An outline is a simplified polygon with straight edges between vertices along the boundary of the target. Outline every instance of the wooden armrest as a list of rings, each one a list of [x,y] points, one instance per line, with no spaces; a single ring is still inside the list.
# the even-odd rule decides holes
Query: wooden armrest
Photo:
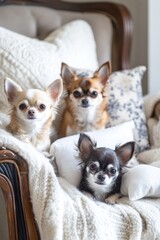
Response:
[[[28,169],[27,162],[19,156],[14,152],[8,149],[0,148],[0,186],[2,190],[4,196],[7,212],[8,223],[9,233],[9,238],[12,240],[21,239],[36,240],[40,239],[38,229],[34,217],[32,209],[32,205],[30,199],[28,179]]]

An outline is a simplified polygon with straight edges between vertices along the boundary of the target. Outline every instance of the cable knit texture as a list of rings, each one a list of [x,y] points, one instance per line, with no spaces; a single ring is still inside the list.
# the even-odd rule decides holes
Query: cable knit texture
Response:
[[[77,188],[70,184],[62,178],[57,178],[55,174],[52,166],[46,158],[40,153],[36,151],[34,147],[15,138],[4,130],[0,128],[0,144],[15,151],[27,161],[29,168],[29,181],[31,202],[32,202],[34,214],[40,231],[41,239],[46,240],[107,240],[141,240],[139,239],[148,240],[160,239],[160,199],[144,199],[134,202],[130,202],[126,196],[120,199],[118,204],[112,206],[101,202],[95,201],[80,192]]]

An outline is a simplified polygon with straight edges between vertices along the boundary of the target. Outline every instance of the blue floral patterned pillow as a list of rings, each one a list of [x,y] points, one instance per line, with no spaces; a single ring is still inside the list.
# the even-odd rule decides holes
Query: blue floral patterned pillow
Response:
[[[145,115],[144,113],[143,98],[141,81],[146,70],[146,67],[140,66],[130,70],[120,71],[114,72],[110,77],[109,92],[109,96],[108,109],[110,116],[110,124],[106,127],[113,126],[131,120],[133,120],[135,124],[135,132],[136,150],[139,152],[144,150],[149,147],[148,134]]]

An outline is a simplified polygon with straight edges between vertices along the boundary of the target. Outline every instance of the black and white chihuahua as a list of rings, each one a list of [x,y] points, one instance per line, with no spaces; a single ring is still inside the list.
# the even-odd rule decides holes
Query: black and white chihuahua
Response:
[[[122,169],[128,162],[132,158],[134,151],[135,145],[134,141],[128,142],[120,146],[118,146],[113,150],[109,148],[102,147],[98,148],[96,147],[96,143],[92,141],[88,135],[82,133],[79,138],[78,143],[79,156],[81,160],[82,172],[82,177],[80,182],[79,189],[90,194],[97,200],[104,201],[108,203],[112,204],[116,203],[117,198],[119,198],[120,194],[120,189],[122,173]]]

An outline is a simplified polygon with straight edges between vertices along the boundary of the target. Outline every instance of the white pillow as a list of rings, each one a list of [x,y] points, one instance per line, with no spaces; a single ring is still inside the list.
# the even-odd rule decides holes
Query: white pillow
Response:
[[[59,175],[64,178],[73,185],[78,186],[81,178],[81,169],[79,165],[80,161],[78,157],[78,153],[76,145],[78,143],[79,135],[79,134],[76,135],[62,138],[57,140],[51,145],[50,152],[55,158],[58,167]],[[134,127],[134,121],[130,121],[113,127],[102,130],[95,131],[85,133],[87,134],[95,141],[97,142],[97,147],[107,147],[115,150],[115,146],[129,141],[133,141],[134,139],[133,135]]]
[[[73,67],[78,68],[82,65],[82,68],[86,68],[90,69],[94,71],[99,67],[97,58],[96,49],[96,45],[94,37],[93,32],[90,25],[86,22],[83,20],[76,20],[71,22],[70,22],[61,27],[49,34],[49,36],[44,39],[44,40],[57,46],[58,54],[61,60],[62,61]]]
[[[92,30],[89,24],[82,20],[76,20],[63,26],[54,32],[47,38],[43,41],[38,40],[30,38],[20,34],[13,32],[4,28],[0,27],[0,85],[1,93],[0,91],[1,106],[5,105],[5,96],[3,93],[3,78],[7,76],[14,80],[24,88],[38,88],[42,89],[49,85],[51,82],[60,77],[61,62],[64,61],[70,65],[76,67],[88,68],[91,69],[96,70],[98,66],[95,42]]]
[[[154,166],[142,164],[141,164],[132,168],[125,173],[122,177],[121,192],[123,195],[127,195],[131,201],[137,200],[146,197],[160,197],[160,168]]]

